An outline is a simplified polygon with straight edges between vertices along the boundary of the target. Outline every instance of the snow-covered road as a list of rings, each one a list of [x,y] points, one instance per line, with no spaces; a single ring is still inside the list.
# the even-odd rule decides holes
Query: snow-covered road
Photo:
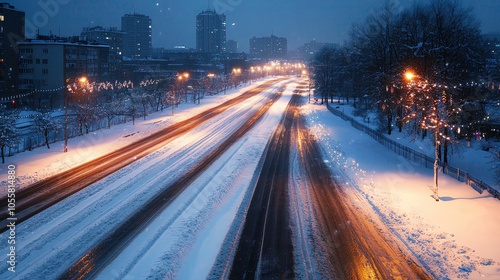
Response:
[[[19,253],[16,279],[50,279],[58,276],[110,230],[156,193],[158,189],[182,174],[237,128],[272,95],[279,89],[277,84],[270,89],[227,111],[170,143],[156,152],[138,161],[38,215],[18,226],[17,247]],[[243,198],[249,187],[251,177],[269,136],[280,117],[291,91],[286,91],[284,96],[276,103],[258,126],[237,143],[202,176],[195,181],[168,209],[125,249],[124,253],[102,272],[101,277],[108,280],[110,276],[116,279],[143,277],[147,275],[168,275],[172,276],[189,274],[206,275],[211,267],[206,255],[211,252],[214,259],[219,249],[213,237],[217,235],[221,241]],[[196,265],[197,270],[192,269],[192,261],[199,257],[203,257],[205,266]],[[13,276],[5,267],[0,275],[3,280]],[[200,250],[208,245],[208,250]],[[205,246],[196,246],[200,242]],[[6,263],[4,258],[2,269]]]

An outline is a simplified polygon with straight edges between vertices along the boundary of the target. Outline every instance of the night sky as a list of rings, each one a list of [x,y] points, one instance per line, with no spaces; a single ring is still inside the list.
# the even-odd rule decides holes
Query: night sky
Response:
[[[353,22],[362,22],[375,9],[381,7],[383,0],[219,0],[105,0],[37,0],[17,1],[11,0],[11,4],[18,9],[26,12],[28,36],[34,34],[33,26],[38,27],[42,35],[51,33],[62,36],[79,35],[83,27],[99,25],[106,27],[120,27],[122,14],[135,12],[149,15],[153,21],[153,47],[161,47],[172,48],[177,45],[184,45],[195,48],[195,18],[198,13],[207,9],[207,5],[225,13],[227,17],[227,38],[238,41],[240,51],[248,52],[248,39],[254,36],[268,36],[273,33],[278,36],[287,37],[290,50],[314,39],[320,42],[341,43],[348,38],[347,34]],[[474,15],[480,21],[483,33],[500,32],[500,0],[461,0],[464,7],[472,7]],[[403,8],[411,6],[414,1],[424,2],[427,0],[398,0],[399,6]],[[57,8],[52,7],[48,12],[39,3],[58,3]]]

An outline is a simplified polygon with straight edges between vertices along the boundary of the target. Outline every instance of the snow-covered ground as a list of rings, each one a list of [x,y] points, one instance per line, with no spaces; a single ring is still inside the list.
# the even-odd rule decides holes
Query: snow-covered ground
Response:
[[[439,279],[500,279],[500,218],[500,202],[485,193],[481,195],[466,185],[441,174],[440,181],[441,202],[435,202],[431,197],[432,171],[406,161],[329,112],[322,106],[308,103],[302,108],[314,133],[324,147],[325,159],[346,184],[345,189],[351,194],[356,204],[373,215],[373,220],[387,226],[407,249],[412,253]],[[8,246],[5,233],[0,236],[0,279],[49,279],[55,276],[124,217],[153,194],[155,190],[185,171],[212,146],[217,144],[276,90],[276,86],[271,89],[229,110],[219,117],[204,124],[146,157],[43,212],[17,227],[16,245],[19,263],[15,274],[7,270],[6,257]],[[101,279],[130,279],[151,277],[183,279],[203,279],[210,272],[228,231],[240,212],[249,202],[255,170],[264,151],[264,147],[280,119],[297,83],[291,83],[259,124],[233,146],[183,193],[97,277]],[[201,105],[185,104],[170,117],[170,110],[148,116],[147,120],[121,125],[70,140],[69,154],[62,154],[62,143],[56,143],[51,151],[43,147],[8,158],[6,162],[15,164],[21,187],[128,144],[157,130],[207,109],[241,93],[244,88],[227,94],[204,98]],[[6,165],[2,165],[0,172],[6,178]]]
[[[500,217],[500,201],[494,198],[486,192],[479,194],[470,187],[440,173],[439,184],[441,201],[437,202],[432,199],[432,192],[430,188],[433,182],[433,171],[408,161],[387,149],[371,138],[353,127],[347,122],[329,112],[324,105],[308,104],[303,110],[314,133],[324,148],[325,157],[334,172],[342,174],[341,178],[346,182],[346,190],[365,211],[374,213],[374,220],[387,225],[390,230],[408,250],[414,254],[437,279],[500,279]]]

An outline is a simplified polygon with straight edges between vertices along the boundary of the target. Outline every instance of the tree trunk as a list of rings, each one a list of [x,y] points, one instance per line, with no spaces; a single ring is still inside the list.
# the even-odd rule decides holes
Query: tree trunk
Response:
[[[403,122],[403,109],[401,105],[398,105],[398,109],[397,112],[398,116],[397,123],[398,129],[400,133],[402,132]]]
[[[45,142],[48,149],[50,149],[48,136],[48,132],[46,129],[44,132]]]
[[[443,166],[446,167],[448,163],[448,142],[446,139],[444,143],[443,161]],[[448,136],[448,130],[446,127],[444,130],[444,134],[447,139]]]
[[[5,145],[1,145],[0,149],[1,149],[2,164],[6,163],[5,162],[5,156],[4,151]]]
[[[439,132],[438,128],[433,129],[435,130],[434,136],[435,138],[435,151],[434,170],[434,181],[433,194],[433,198],[437,201],[439,201],[438,188],[438,178],[439,158],[439,142],[438,138],[439,136],[438,132]]]
[[[391,135],[392,131],[392,125],[391,127],[392,121],[392,114],[389,113],[387,117],[387,131],[388,135]]]

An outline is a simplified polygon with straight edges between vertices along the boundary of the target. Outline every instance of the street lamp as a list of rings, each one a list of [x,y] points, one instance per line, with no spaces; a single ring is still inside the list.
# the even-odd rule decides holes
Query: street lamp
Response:
[[[67,88],[64,91],[64,97],[65,117],[64,138],[64,151],[62,152],[66,153],[68,150],[68,92],[72,91],[72,87],[68,84],[70,79],[66,79]],[[88,85],[88,79],[85,75],[75,79],[75,81],[78,81],[81,86],[86,85]]]
[[[405,79],[409,81],[411,81],[415,78],[415,74],[410,70],[407,70],[404,74]]]
[[[172,109],[172,117],[174,114],[174,110],[176,95],[177,90],[180,90],[181,84],[182,86],[183,81],[187,81],[191,75],[187,72],[183,73],[178,73],[177,76],[177,82],[175,86],[174,85],[174,90],[172,96],[172,105],[171,103]]]

